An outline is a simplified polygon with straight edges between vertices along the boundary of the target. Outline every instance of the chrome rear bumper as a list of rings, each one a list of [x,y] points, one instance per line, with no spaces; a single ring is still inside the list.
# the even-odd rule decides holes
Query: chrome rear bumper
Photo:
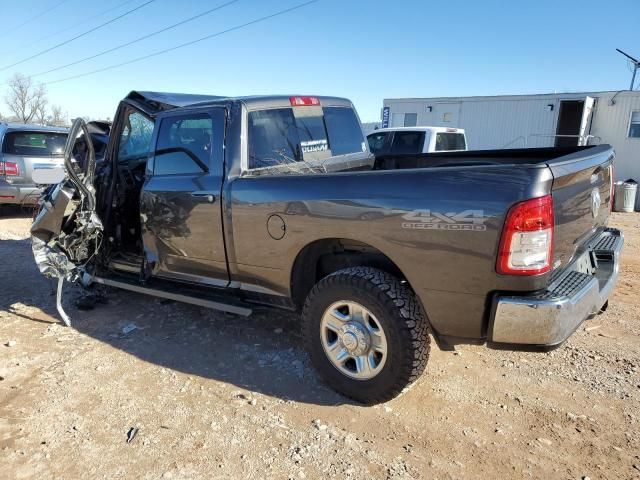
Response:
[[[597,261],[597,268],[593,274],[584,273],[570,268],[543,293],[527,296],[497,295],[494,299],[488,339],[490,343],[527,345],[533,347],[551,347],[561,344],[575,331],[584,320],[598,313],[606,303],[616,283],[619,267],[619,257],[624,242],[622,232],[616,229],[607,229],[590,243],[587,255],[593,252]]]
[[[23,204],[35,205],[40,197],[42,190],[35,186],[16,184],[11,184],[6,182],[0,181],[0,204],[20,205]]]

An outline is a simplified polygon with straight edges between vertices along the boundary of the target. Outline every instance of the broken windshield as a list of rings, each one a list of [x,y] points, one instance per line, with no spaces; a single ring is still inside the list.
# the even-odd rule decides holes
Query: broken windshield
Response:
[[[131,111],[128,115],[120,139],[118,160],[123,161],[142,158],[146,158],[151,150],[151,143],[154,126],[154,122],[137,111]]]

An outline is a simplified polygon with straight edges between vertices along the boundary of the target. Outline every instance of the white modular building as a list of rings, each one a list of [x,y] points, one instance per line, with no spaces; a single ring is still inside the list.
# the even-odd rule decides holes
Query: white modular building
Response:
[[[385,99],[383,103],[382,118],[383,127],[420,126],[447,126],[465,129],[469,149],[496,149],[586,145],[606,143],[612,145],[616,152],[615,180],[633,179],[640,183],[640,91],[599,92],[463,97],[407,98]]]

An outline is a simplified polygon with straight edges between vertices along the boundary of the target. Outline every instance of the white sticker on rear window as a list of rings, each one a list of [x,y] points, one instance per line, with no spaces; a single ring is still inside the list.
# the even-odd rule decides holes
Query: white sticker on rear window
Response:
[[[328,151],[328,144],[327,140],[315,140],[311,141],[307,141],[299,142],[303,153],[308,153],[324,151]]]

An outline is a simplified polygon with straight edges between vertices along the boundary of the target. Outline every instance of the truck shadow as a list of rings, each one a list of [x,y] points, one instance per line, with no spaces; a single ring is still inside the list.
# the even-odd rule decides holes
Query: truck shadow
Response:
[[[9,220],[14,219],[29,218],[33,218],[35,213],[36,205],[22,205],[18,206],[14,205],[0,205],[0,219],[4,219]]]
[[[74,306],[80,288],[66,284],[63,304],[72,321],[75,330],[128,353],[143,361],[186,374],[228,383],[243,391],[239,395],[254,392],[286,400],[321,405],[352,403],[325,386],[318,377],[302,347],[299,331],[299,317],[291,313],[267,309],[256,310],[249,318],[234,316],[190,305],[169,302],[131,292],[107,290],[107,304],[98,304],[94,310],[82,311]],[[3,292],[0,298],[0,308],[26,320],[45,323],[56,323],[59,319],[55,306],[54,282],[43,277],[35,265],[28,240],[0,240],[0,251],[3,257],[10,258],[13,275],[0,280]]]

